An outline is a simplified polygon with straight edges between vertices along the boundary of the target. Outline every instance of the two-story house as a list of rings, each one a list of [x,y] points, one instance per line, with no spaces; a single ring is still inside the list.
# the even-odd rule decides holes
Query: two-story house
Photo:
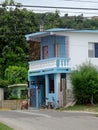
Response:
[[[46,30],[46,31],[29,34],[26,35],[26,40],[29,41],[36,42],[40,42],[40,60],[34,61],[30,61],[29,64],[28,76],[29,86],[30,107],[40,108],[43,104],[47,105],[52,104],[52,107],[55,108],[59,107],[64,106],[69,102],[73,100],[72,90],[72,86],[70,82],[69,76],[72,70],[77,68],[77,66],[85,62],[89,61],[96,65],[98,65],[98,30],[78,30],[62,28],[52,28],[54,29]]]

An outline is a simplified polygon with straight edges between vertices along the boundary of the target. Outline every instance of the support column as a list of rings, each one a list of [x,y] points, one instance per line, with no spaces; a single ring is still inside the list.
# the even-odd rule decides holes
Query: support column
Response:
[[[63,102],[63,106],[67,105],[66,104],[66,79],[62,79],[62,90]]]
[[[55,91],[55,95],[56,105],[55,103],[56,107],[55,105],[56,108],[59,107],[60,101],[60,74],[55,74],[54,77],[54,81]]]
[[[45,89],[46,101],[46,106],[47,104],[49,91],[49,79],[48,75],[45,75]]]

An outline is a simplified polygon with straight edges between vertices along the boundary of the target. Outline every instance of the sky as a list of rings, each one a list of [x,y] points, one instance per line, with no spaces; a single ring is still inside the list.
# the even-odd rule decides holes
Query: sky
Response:
[[[97,9],[98,7],[98,0],[15,0],[13,1],[18,2],[22,4],[22,5],[26,5],[39,6],[46,6],[61,7],[67,7],[82,8],[95,8]],[[84,16],[89,16],[87,17],[94,16],[98,16],[98,10],[85,10],[83,9],[84,10],[70,9],[57,9],[59,11],[60,13],[60,15],[68,14],[69,15],[79,15],[83,13]],[[43,12],[52,12],[50,11],[54,12],[56,9],[55,9],[49,8],[27,8],[31,10],[32,10],[37,13],[41,12],[45,13]],[[5,0],[0,0],[0,3],[3,1]]]

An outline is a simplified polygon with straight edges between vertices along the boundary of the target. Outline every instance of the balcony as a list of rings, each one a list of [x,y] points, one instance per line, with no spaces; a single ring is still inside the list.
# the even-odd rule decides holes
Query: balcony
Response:
[[[49,58],[51,59],[46,59],[35,61],[29,62],[29,73],[34,75],[41,74],[58,73],[58,72],[62,73],[69,72],[71,67],[70,64],[70,59],[68,58]]]

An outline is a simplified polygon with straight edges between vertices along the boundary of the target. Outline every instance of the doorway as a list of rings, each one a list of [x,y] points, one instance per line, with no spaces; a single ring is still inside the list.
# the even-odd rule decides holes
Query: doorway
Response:
[[[45,90],[46,92],[45,87],[45,76],[38,76],[37,79],[38,93],[38,106],[40,107],[45,104],[46,98]]]
[[[48,46],[43,46],[42,50],[43,54],[43,59],[49,58],[48,57]]]

